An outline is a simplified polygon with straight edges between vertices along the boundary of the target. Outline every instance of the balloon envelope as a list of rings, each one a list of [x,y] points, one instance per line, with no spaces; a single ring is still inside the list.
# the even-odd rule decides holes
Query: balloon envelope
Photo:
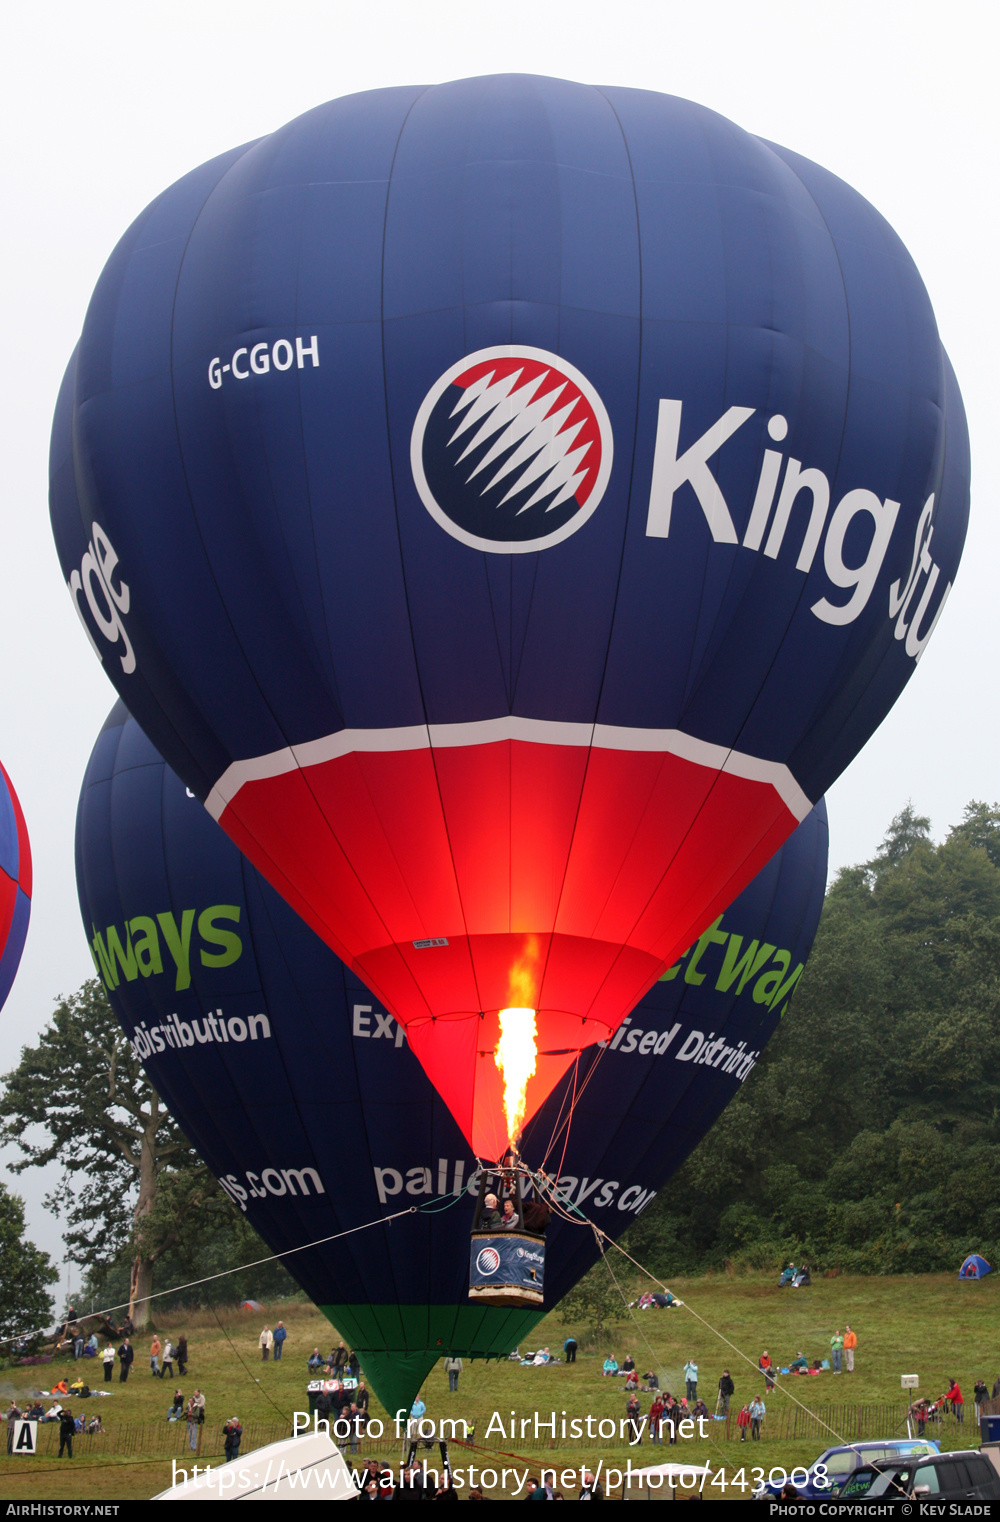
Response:
[[[62,565],[83,624],[117,689],[164,756],[270,881],[406,1027],[409,1041],[478,1153],[496,1158],[508,1138],[494,1051],[504,1006],[538,1010],[539,1062],[527,1089],[530,1115],[584,1047],[612,1032],[644,992],[755,875],[877,727],[914,669],[957,572],[968,511],[968,443],[962,403],[921,280],[899,239],[866,201],[827,171],[689,102],[648,92],[506,75],[338,99],[190,173],[152,203],[120,242],[98,283],[56,412],[51,461],[52,519]]]
[[[366,1372],[389,1410],[408,1404],[426,1372],[441,1354],[504,1355],[531,1330],[540,1313],[469,1305],[465,1294],[477,1163],[450,1112],[415,1060],[401,1026],[235,849],[118,703],[97,740],[83,783],[77,820],[77,872],[81,909],[96,965],[119,1020],[156,1086],[222,1185],[275,1252],[293,1250],[286,1267],[364,1357]],[[589,1048],[526,1129],[524,1156],[554,1179],[566,1212],[581,1211],[614,1237],[630,1225],[736,1092],[779,1020],[810,948],[822,904],[827,860],[826,814],[820,803],[748,889],[636,1009],[612,1048]],[[592,1231],[556,1213],[547,1235],[546,1307],[556,1304],[597,1256]],[[416,1213],[373,1225],[412,1206]]]
[[[6,770],[0,764],[0,1008],[6,1002],[20,962],[28,930],[32,890],[32,866],[29,839],[21,806]]]

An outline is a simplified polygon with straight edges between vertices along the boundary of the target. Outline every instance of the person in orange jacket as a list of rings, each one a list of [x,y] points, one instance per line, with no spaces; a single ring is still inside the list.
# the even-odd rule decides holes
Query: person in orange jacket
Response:
[[[843,1348],[845,1360],[845,1368],[848,1373],[854,1372],[854,1354],[857,1344],[857,1337],[849,1325],[847,1325],[843,1341]]]

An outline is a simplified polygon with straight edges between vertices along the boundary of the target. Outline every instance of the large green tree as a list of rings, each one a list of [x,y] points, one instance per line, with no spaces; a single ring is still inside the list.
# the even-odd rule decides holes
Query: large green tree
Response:
[[[0,1182],[0,1339],[0,1356],[8,1356],[12,1350],[10,1340],[24,1338],[31,1340],[32,1334],[48,1326],[51,1320],[53,1301],[46,1287],[58,1280],[58,1272],[47,1255],[25,1239],[25,1221],[23,1200]]]
[[[69,1223],[65,1238],[70,1258],[88,1269],[92,1283],[124,1257],[130,1262],[128,1294],[131,1317],[138,1328],[147,1325],[155,1265],[170,1254],[175,1265],[236,1213],[149,1082],[115,1018],[100,983],[95,978],[60,1003],[36,1046],[23,1048],[18,1067],[3,1077],[4,1092],[0,1100],[0,1140],[16,1144],[23,1156],[12,1171],[54,1162],[62,1167],[61,1181],[47,1201]]]
[[[613,1263],[614,1278],[602,1258],[584,1275],[560,1303],[560,1315],[564,1325],[572,1325],[581,1337],[591,1336],[600,1343],[607,1328],[620,1322],[628,1316],[628,1308],[621,1285],[624,1260]],[[618,1256],[611,1250],[611,1257]]]
[[[781,1256],[805,1254],[815,1264],[888,1272],[956,1267],[965,1251],[1000,1254],[1000,1209],[995,1181],[1000,1174],[1000,807],[973,802],[942,844],[931,843],[928,822],[908,805],[894,820],[873,860],[841,872],[828,891],[815,946],[795,999],[748,1081],[707,1136],[633,1229],[632,1241],[668,1271],[731,1260],[771,1267]]]

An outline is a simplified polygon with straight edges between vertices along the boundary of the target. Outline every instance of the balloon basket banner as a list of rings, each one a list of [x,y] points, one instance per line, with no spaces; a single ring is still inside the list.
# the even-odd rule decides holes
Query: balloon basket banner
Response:
[[[482,1300],[494,1305],[531,1307],[542,1305],[545,1249],[542,1239],[529,1234],[512,1231],[494,1232],[472,1232],[470,1247],[469,1299]]]

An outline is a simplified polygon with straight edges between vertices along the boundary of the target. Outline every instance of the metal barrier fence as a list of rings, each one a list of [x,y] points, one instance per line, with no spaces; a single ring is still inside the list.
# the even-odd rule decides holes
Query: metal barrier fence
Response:
[[[146,1458],[192,1457],[186,1422],[120,1421],[112,1417],[103,1432],[90,1434],[86,1432],[73,1435],[74,1457],[96,1456]],[[272,1421],[249,1421],[243,1425],[242,1449],[249,1450],[291,1435],[291,1426],[276,1419]],[[222,1424],[207,1422],[195,1431],[195,1443],[201,1435],[200,1456],[212,1460],[224,1458]],[[59,1454],[59,1422],[38,1423],[38,1453],[50,1457]],[[82,1401],[75,1408],[89,1420],[94,1413],[92,1406]]]
[[[823,1447],[848,1442],[907,1437],[907,1402],[839,1403],[817,1405],[814,1412],[770,1396],[761,1432],[765,1441],[812,1439]],[[74,1436],[74,1455],[146,1458],[192,1457],[186,1422],[120,1421],[112,1417],[104,1432]],[[487,1421],[470,1424],[469,1437],[477,1449],[492,1452],[544,1453],[556,1449],[602,1450],[629,1446],[615,1417],[615,1436],[552,1437],[548,1431],[511,1439],[486,1435]],[[240,1446],[242,1454],[291,1435],[291,1425],[278,1419],[245,1422]],[[927,1424],[926,1436],[947,1445],[967,1434],[966,1441],[978,1435],[971,1401],[968,1422],[963,1425],[951,1414]],[[356,1456],[399,1459],[402,1445],[389,1422],[386,1435],[378,1439],[361,1437]],[[222,1423],[208,1422],[195,1431],[199,1457],[212,1461],[224,1459]],[[739,1407],[734,1404],[726,1421],[709,1420],[705,1433],[716,1442],[741,1442],[741,1432],[736,1419]],[[59,1451],[59,1423],[38,1424],[38,1453],[53,1456]],[[419,1456],[431,1461],[438,1449],[436,1443],[421,1446]],[[1000,1413],[1000,1401],[988,1401],[982,1407],[983,1415]],[[646,1431],[640,1446],[647,1451],[653,1446]],[[462,1436],[461,1423],[455,1424],[455,1435]],[[84,1402],[78,1409],[93,1415]],[[345,1457],[352,1459],[350,1448],[345,1445]],[[663,1453],[669,1449],[664,1432]],[[679,1451],[686,1445],[683,1439],[676,1446]]]

